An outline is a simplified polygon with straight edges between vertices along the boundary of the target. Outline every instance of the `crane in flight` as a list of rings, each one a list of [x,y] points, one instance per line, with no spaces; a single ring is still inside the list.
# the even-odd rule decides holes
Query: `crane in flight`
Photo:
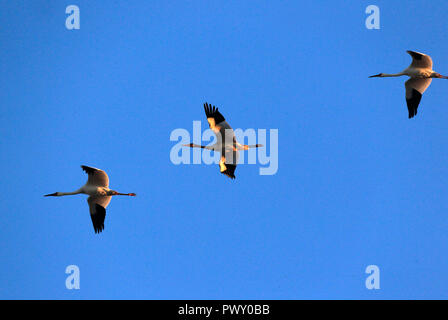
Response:
[[[411,55],[412,59],[411,65],[401,72],[394,74],[389,74],[381,73],[377,75],[370,76],[369,78],[378,77],[397,77],[406,75],[411,78],[405,82],[406,94],[406,100],[409,113],[409,118],[413,118],[417,114],[417,110],[422,97],[422,95],[432,82],[432,78],[448,79],[448,77],[440,74],[432,70],[433,64],[431,57],[425,54],[408,50],[407,53]]]
[[[187,144],[182,146],[212,150],[222,153],[219,164],[220,172],[232,179],[236,179],[234,173],[238,162],[240,150],[247,150],[250,148],[264,147],[260,144],[252,145],[244,145],[237,142],[233,130],[222,115],[215,106],[205,103],[204,108],[209,126],[216,136],[216,143],[212,145],[208,146],[197,145],[193,143]]]
[[[91,218],[95,233],[100,233],[104,228],[104,222],[106,214],[106,208],[110,202],[112,197],[116,195],[131,196],[136,196],[136,193],[120,193],[114,190],[109,189],[109,179],[107,174],[102,170],[95,168],[82,165],[81,167],[88,175],[88,179],[85,185],[73,192],[57,192],[45,195],[45,197],[52,196],[58,197],[61,196],[81,194],[85,194],[89,195],[87,201],[89,205]]]

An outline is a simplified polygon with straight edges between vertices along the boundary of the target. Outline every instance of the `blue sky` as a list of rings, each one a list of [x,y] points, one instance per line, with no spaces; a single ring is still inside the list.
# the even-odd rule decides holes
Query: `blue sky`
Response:
[[[0,298],[7,299],[439,299],[446,298],[448,236],[447,201],[448,115],[446,106],[448,81],[434,80],[422,100],[417,117],[409,121],[404,96],[404,79],[367,79],[370,74],[399,72],[410,64],[408,49],[431,54],[436,72],[448,74],[448,47],[446,23],[447,1],[331,1],[225,1],[57,1],[0,1],[0,164],[3,170],[0,186]],[[204,131],[207,126],[202,104],[206,101],[217,105],[234,128],[279,129],[279,170],[274,176],[260,176],[259,165],[239,165],[234,182],[219,173],[217,165],[173,165],[170,161],[170,133],[177,128],[192,130],[192,122],[200,119]],[[85,195],[59,198],[43,198],[44,193],[75,190],[87,181],[80,164],[101,168],[108,172],[112,187],[122,192],[137,192],[137,198],[114,198],[108,208],[104,233],[94,234]],[[80,7],[81,29],[69,31],[65,27],[65,8],[72,3]],[[365,8],[372,3],[381,9],[381,30],[365,29]],[[65,267],[75,263],[81,271],[80,291],[65,289]],[[381,271],[381,290],[367,290],[365,268],[374,263]]]

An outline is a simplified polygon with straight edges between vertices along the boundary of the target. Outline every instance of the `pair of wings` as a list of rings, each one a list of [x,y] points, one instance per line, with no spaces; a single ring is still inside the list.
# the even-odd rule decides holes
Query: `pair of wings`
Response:
[[[220,172],[225,175],[232,179],[235,179],[235,174],[234,174],[238,161],[239,157],[239,153],[234,145],[235,141],[235,137],[233,131],[231,127],[226,121],[224,117],[215,106],[209,105],[208,103],[204,103],[204,108],[208,123],[211,130],[218,136],[222,139],[221,158],[219,164]]]
[[[88,204],[89,204],[90,214],[95,233],[100,233],[104,228],[104,223],[106,215],[106,208],[110,202],[112,197],[110,196],[89,196],[87,200]],[[109,179],[107,175],[103,170],[95,168],[82,165],[81,167],[88,175],[88,179],[85,187],[109,187]]]
[[[412,78],[405,82],[406,94],[406,100],[409,114],[409,118],[413,118],[417,114],[417,110],[423,94],[432,82],[432,78],[424,78],[420,79],[416,78]],[[433,63],[431,57],[425,54],[417,52],[411,51],[407,51],[411,56],[413,60],[410,66],[412,68],[423,68],[432,69]]]

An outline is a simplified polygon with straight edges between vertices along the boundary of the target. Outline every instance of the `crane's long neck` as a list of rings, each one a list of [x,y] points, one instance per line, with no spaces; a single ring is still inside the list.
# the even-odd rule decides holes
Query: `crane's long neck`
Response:
[[[381,77],[399,77],[407,74],[403,72],[399,72],[401,73],[389,74],[384,74],[386,73],[381,74],[380,78]]]
[[[211,150],[215,150],[214,144],[213,146],[204,146],[191,143],[191,144],[182,145],[185,146],[193,148],[199,148]]]
[[[83,189],[82,188],[75,191],[71,192],[57,192],[50,194],[44,195],[47,196],[61,196],[74,195],[83,193]]]
[[[407,74],[406,70],[399,73],[393,74],[391,74],[382,73],[375,75],[371,76],[368,78],[381,77],[399,77],[404,75],[408,75]]]
[[[75,195],[82,193],[80,190],[76,190],[78,191],[68,192],[58,192],[59,197],[60,196]]]

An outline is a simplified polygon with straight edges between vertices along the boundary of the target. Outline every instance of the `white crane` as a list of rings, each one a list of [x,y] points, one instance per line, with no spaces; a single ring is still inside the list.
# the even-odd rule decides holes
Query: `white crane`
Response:
[[[411,51],[407,51],[412,57],[412,62],[410,66],[400,73],[394,74],[389,74],[381,73],[377,75],[370,76],[369,78],[378,77],[397,77],[406,75],[411,78],[405,82],[406,94],[406,100],[409,113],[409,118],[413,118],[417,114],[417,110],[422,97],[422,95],[432,82],[432,78],[448,79],[448,77],[440,75],[432,70],[433,64],[431,57],[422,53]]]
[[[104,228],[104,222],[106,214],[106,208],[111,201],[111,197],[116,195],[131,196],[136,196],[136,193],[122,193],[109,189],[109,179],[107,174],[102,170],[95,168],[82,165],[81,167],[88,175],[88,179],[85,185],[73,192],[57,192],[45,195],[46,196],[61,196],[81,194],[85,194],[89,195],[87,201],[89,205],[91,218],[95,232],[96,233],[100,233]]]
[[[221,153],[221,158],[219,164],[220,172],[233,179],[236,179],[234,174],[239,158],[239,150],[246,150],[264,146],[260,144],[252,145],[244,145],[237,142],[233,130],[222,115],[215,106],[212,106],[205,102],[204,107],[210,129],[216,134],[216,143],[212,145],[208,146],[197,145],[193,143],[183,145],[185,146],[195,148],[201,148],[215,151]]]

